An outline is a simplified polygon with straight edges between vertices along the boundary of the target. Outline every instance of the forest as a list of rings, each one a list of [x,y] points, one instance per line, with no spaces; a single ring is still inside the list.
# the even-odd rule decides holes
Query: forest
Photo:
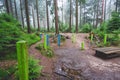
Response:
[[[120,0],[0,0],[0,80],[120,80],[120,61],[119,63],[120,57]]]

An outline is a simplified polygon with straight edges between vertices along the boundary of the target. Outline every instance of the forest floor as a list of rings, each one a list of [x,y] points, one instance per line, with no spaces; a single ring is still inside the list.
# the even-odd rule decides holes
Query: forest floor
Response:
[[[74,43],[73,44],[71,39],[67,39],[66,40],[66,41],[62,43],[60,47],[56,46],[58,45],[54,43],[51,43],[50,45],[54,50],[55,56],[52,58],[48,58],[44,56],[42,56],[38,50],[34,48],[38,45],[38,44],[43,42],[43,40],[33,45],[29,48],[29,54],[40,60],[40,65],[42,65],[43,66],[42,75],[38,80],[120,80],[120,57],[106,60],[104,60],[100,58],[94,56],[95,52],[91,45],[90,44],[89,40],[87,39],[88,35],[89,34],[85,34],[81,33],[76,35],[76,42]],[[85,46],[85,50],[80,50],[80,45],[84,40]],[[61,35],[69,36],[71,38],[72,34],[68,33],[64,33]]]

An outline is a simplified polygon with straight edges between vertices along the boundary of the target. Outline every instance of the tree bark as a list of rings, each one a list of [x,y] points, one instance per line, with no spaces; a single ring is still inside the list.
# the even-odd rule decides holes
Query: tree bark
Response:
[[[38,31],[40,31],[40,22],[39,24],[40,20],[39,22],[39,16],[38,5],[38,0],[36,0],[36,6],[37,18],[38,27]]]
[[[86,21],[85,18],[86,20],[85,16],[86,18],[85,13],[85,3],[84,6],[84,23],[83,21],[84,25]]]
[[[10,0],[10,10],[12,17],[13,15],[13,11],[12,0]]]
[[[20,5],[21,13],[22,25],[24,29],[24,20],[23,13],[22,4],[22,0],[20,0]]]
[[[80,24],[79,22],[81,28],[81,20],[82,8],[81,9],[82,3],[80,1]]]
[[[78,0],[76,0],[76,33],[78,33]]]
[[[56,34],[59,34],[58,25],[58,18],[57,5],[57,0],[54,0],[55,12],[55,22]]]
[[[72,1],[70,0],[70,18],[69,27],[70,33],[71,31],[71,17],[72,17],[71,13],[72,9],[71,10],[72,6],[71,3],[72,5]]]
[[[27,25],[28,29],[28,33],[30,33],[31,32],[30,25],[29,13],[28,8],[28,0],[25,0],[25,5],[26,15]]]
[[[5,0],[6,11],[9,15],[10,12],[9,7],[8,0]]]
[[[16,19],[18,20],[17,8],[16,5],[16,0],[14,0],[15,10]]]
[[[48,8],[48,4],[47,0],[46,1],[46,9],[47,21],[47,29],[49,33],[49,13]]]
[[[97,29],[98,21],[98,11],[99,1],[96,6],[96,12],[97,10],[96,19],[96,27]]]
[[[63,18],[63,9],[64,11],[63,6],[63,0],[62,1],[62,27],[64,23]]]
[[[97,13],[95,12],[95,8],[93,12],[93,15],[94,17],[93,17],[93,27],[95,28],[95,13]],[[94,7],[93,7],[94,8]]]
[[[116,6],[115,11],[118,12],[118,0],[116,0]]]
[[[105,4],[104,11],[104,22],[106,19],[106,0],[105,0]]]
[[[32,10],[33,22],[34,30],[35,28],[35,17],[34,12],[34,8],[32,8]]]
[[[102,12],[101,23],[103,22],[104,16],[104,0],[102,0]]]
[[[110,3],[109,10],[110,8],[109,16],[109,20],[111,16],[111,1],[113,0],[110,0],[110,1],[109,5]]]

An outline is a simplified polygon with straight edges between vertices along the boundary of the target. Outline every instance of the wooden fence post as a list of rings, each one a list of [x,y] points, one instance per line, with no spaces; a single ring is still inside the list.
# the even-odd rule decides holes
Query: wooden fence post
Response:
[[[47,45],[48,47],[50,43],[49,42],[49,35],[46,35],[47,41]]]
[[[27,48],[26,41],[18,41],[16,45],[17,49],[17,53],[18,65],[19,76],[19,80],[28,80],[28,71],[29,73],[28,68],[28,53]]]
[[[47,38],[45,34],[44,37],[44,49],[47,50]]]
[[[93,40],[93,34],[91,34],[90,39],[92,43]]]
[[[104,37],[104,45],[106,45],[107,41],[107,34],[105,34]]]
[[[82,42],[81,45],[81,50],[82,50],[86,49],[84,47],[84,42]]]
[[[58,35],[58,45],[60,48],[61,39],[61,35],[59,33]]]
[[[42,39],[42,34],[40,34],[40,39]]]

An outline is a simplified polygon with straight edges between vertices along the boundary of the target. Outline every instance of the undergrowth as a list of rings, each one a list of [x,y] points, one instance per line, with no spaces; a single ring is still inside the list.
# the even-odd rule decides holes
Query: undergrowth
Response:
[[[54,52],[50,46],[47,46],[47,51],[44,47],[44,45],[45,44],[41,43],[37,45],[36,48],[37,49],[41,52],[41,54],[50,58],[54,56]]]
[[[39,62],[39,60],[32,57],[29,57],[28,61],[29,71],[29,80],[35,80],[39,77],[41,76],[42,72],[43,66],[39,65],[40,60]],[[18,73],[18,66],[17,64],[16,69],[15,75],[17,80],[19,80]]]
[[[31,34],[28,34],[23,31],[25,30],[22,30],[22,26],[21,25],[16,19],[9,15],[4,13],[5,14],[0,14],[0,60],[3,59],[7,59],[11,58],[16,59],[15,56],[16,58],[16,42],[20,40],[24,40],[27,41],[28,45],[29,46],[40,40],[39,35],[38,37],[35,33]]]

